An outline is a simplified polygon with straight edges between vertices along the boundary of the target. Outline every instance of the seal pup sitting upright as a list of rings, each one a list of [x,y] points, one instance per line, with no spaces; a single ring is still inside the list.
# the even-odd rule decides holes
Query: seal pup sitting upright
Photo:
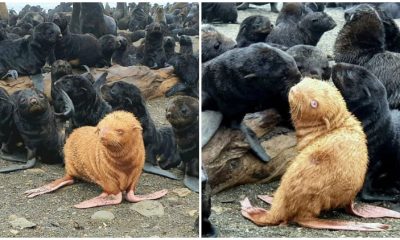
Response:
[[[289,101],[292,120],[296,131],[298,154],[283,176],[280,185],[274,195],[274,199],[264,197],[272,206],[270,211],[252,207],[247,197],[242,203],[242,215],[260,226],[286,224],[290,222],[295,222],[304,227],[323,229],[369,231],[380,231],[388,228],[387,225],[376,223],[361,223],[327,220],[318,218],[321,212],[337,208],[347,208],[348,211],[363,217],[381,217],[385,216],[400,218],[400,213],[378,207],[365,205],[361,207],[354,205],[354,200],[357,194],[362,187],[367,169],[368,159],[366,137],[360,122],[347,110],[346,103],[338,90],[327,82],[306,78],[289,90]]]
[[[64,148],[65,162],[65,173],[64,177],[56,180],[42,187],[24,192],[30,198],[53,191],[64,186],[74,184],[74,178],[78,178],[86,181],[95,183],[101,186],[103,191],[101,195],[94,198],[75,205],[76,208],[86,208],[109,205],[113,205],[121,203],[124,191],[126,192],[125,199],[131,202],[137,202],[149,199],[158,199],[166,194],[168,190],[163,190],[147,195],[135,195],[136,190],[145,160],[145,152],[142,134],[142,128],[138,120],[130,113],[123,111],[116,111],[109,114],[101,120],[97,126],[93,127],[88,126],[79,128],[73,132],[67,140]]]

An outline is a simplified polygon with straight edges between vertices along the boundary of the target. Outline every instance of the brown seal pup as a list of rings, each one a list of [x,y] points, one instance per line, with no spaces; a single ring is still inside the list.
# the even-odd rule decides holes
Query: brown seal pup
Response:
[[[317,218],[322,211],[345,207],[354,214],[365,217],[379,217],[383,216],[400,217],[400,213],[395,212],[390,210],[372,206],[355,207],[353,201],[357,193],[362,187],[367,169],[368,159],[366,136],[359,121],[347,110],[346,103],[338,90],[329,83],[309,78],[306,78],[291,88],[289,94],[290,110],[298,141],[297,147],[300,152],[281,179],[281,183],[275,194],[270,212],[260,208],[253,208],[247,198],[242,203],[242,214],[258,225],[278,225],[282,223],[295,222],[305,227],[325,229],[369,231],[380,231],[388,228],[387,225],[376,223],[361,223],[326,220]]]
[[[102,119],[96,127],[82,127],[74,131],[67,140],[64,149],[66,173],[64,177],[42,187],[24,192],[30,198],[46,193],[51,192],[65,185],[70,185],[74,183],[74,178],[79,178],[83,180],[95,183],[101,186],[103,190],[102,195],[75,205],[76,208],[87,208],[99,206],[119,204],[122,200],[122,193],[126,191],[125,199],[131,202],[137,202],[148,199],[156,199],[165,195],[168,190],[164,190],[148,195],[135,195],[134,193],[141,174],[145,159],[145,152],[142,134],[142,128],[138,120],[130,113],[123,111],[116,111],[109,114]]]

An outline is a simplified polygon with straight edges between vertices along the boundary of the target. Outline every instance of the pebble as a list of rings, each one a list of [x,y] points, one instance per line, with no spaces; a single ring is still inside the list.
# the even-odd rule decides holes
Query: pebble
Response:
[[[10,230],[11,233],[15,235],[16,235],[20,232],[17,230],[11,229],[13,230]]]
[[[34,168],[25,170],[27,173],[33,174],[37,174],[37,175],[45,173],[45,171],[39,168]]]
[[[179,189],[174,189],[173,192],[177,194],[180,197],[185,197],[191,193],[192,191],[190,189],[186,188],[177,188]]]
[[[102,211],[98,211],[94,213],[91,217],[91,219],[98,220],[113,220],[115,217],[113,213],[109,211],[100,210]]]
[[[160,202],[152,200],[146,200],[133,204],[130,208],[130,209],[135,211],[142,215],[147,217],[156,216],[160,216],[164,215],[164,208],[162,204]]]
[[[196,210],[191,210],[187,213],[190,214],[188,215],[192,217],[197,215],[198,211]]]
[[[10,225],[11,224],[13,228],[25,229],[26,228],[32,228],[36,227],[36,224],[29,221],[25,218],[20,217],[22,218],[17,218],[13,220],[10,221]]]

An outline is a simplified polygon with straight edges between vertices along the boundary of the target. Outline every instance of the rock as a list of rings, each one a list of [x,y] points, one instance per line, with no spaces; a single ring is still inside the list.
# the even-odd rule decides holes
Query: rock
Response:
[[[25,229],[26,228],[32,228],[36,227],[36,224],[31,222],[26,219],[21,217],[22,218],[17,218],[11,221],[10,222],[13,228]]]
[[[185,197],[191,193],[191,190],[187,188],[177,188],[179,189],[174,189],[173,192],[177,194],[180,197]]]
[[[17,230],[12,229],[12,230],[9,231],[14,235],[16,235],[20,232]]]
[[[102,211],[98,211],[94,213],[91,217],[91,219],[98,220],[113,220],[115,217],[113,213],[109,211],[100,210]]]
[[[18,218],[17,215],[13,215],[15,214],[9,216],[9,220],[12,221]]]
[[[187,213],[190,214],[188,215],[192,217],[198,215],[197,213],[199,212],[196,210],[191,210]]]
[[[39,168],[31,168],[33,169],[29,169],[25,170],[26,172],[30,174],[34,174],[39,175],[45,173],[45,171]]]
[[[164,208],[162,204],[160,202],[152,200],[147,200],[137,203],[133,204],[130,208],[130,209],[135,211],[142,215],[147,217],[156,216],[160,216],[164,215]]]

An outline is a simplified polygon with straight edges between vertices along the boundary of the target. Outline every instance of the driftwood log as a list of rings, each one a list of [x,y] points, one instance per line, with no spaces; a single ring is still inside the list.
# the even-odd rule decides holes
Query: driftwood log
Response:
[[[92,68],[91,73],[95,78],[99,77],[103,72],[108,72],[107,82],[123,81],[134,84],[136,86],[140,89],[144,97],[148,100],[164,96],[165,93],[180,80],[175,76],[173,67],[169,67],[156,70],[153,70],[145,66],[135,66],[125,67],[118,65],[114,65],[109,68]],[[18,80],[0,80],[0,86],[6,89],[10,94],[18,90],[33,87],[32,79],[28,76],[18,77]],[[51,99],[50,89],[51,91],[51,80],[50,73],[43,73],[45,94]]]
[[[202,157],[203,165],[209,178],[209,183],[212,189],[213,194],[238,185],[253,183],[267,183],[279,179],[283,174],[293,159],[297,154],[295,133],[291,130],[281,127],[277,127],[281,120],[277,112],[273,109],[269,109],[262,112],[247,115],[245,119],[246,125],[250,127],[257,135],[261,142],[261,144],[271,157],[271,161],[267,163],[260,161],[252,152],[241,131],[223,127],[220,127],[213,137],[202,149]]]

